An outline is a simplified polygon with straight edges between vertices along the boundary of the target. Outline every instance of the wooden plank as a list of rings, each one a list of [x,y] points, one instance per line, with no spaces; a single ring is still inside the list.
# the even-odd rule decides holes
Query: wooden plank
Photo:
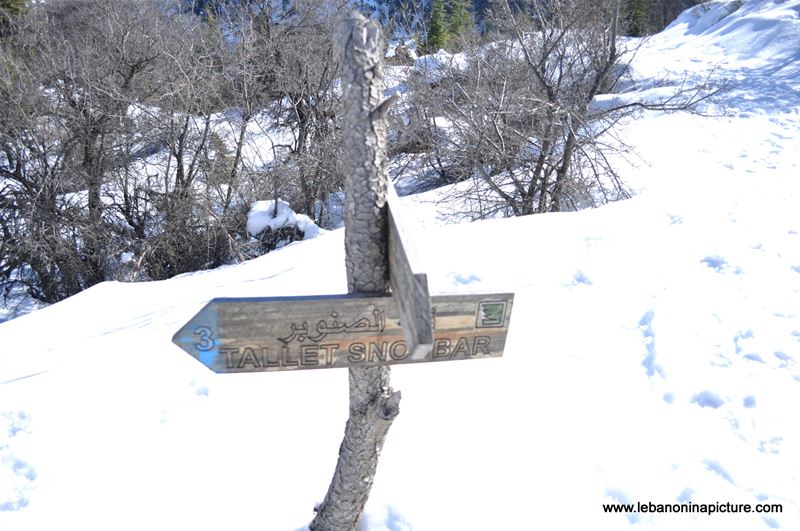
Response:
[[[174,335],[173,342],[216,373],[256,372],[321,368],[354,367],[497,357],[501,356],[504,349],[513,302],[513,294],[433,296],[432,307],[435,332],[430,351],[422,358],[414,358],[404,338],[398,306],[394,297],[378,297],[351,295],[314,297],[214,299]]]
[[[406,344],[413,359],[424,359],[432,349],[434,339],[431,302],[428,290],[427,276],[424,272],[423,262],[413,242],[409,221],[404,218],[400,201],[393,184],[388,181],[387,200],[389,216],[389,268],[391,289],[397,304]]]

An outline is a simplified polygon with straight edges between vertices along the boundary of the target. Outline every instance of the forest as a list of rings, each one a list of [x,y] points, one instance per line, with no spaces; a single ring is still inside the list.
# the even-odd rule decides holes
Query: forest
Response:
[[[687,5],[682,1],[590,0],[399,0],[375,3],[334,0],[216,0],[190,1],[54,0],[43,2],[1,0],[0,9],[0,280],[4,296],[18,289],[42,303],[54,303],[105,280],[144,281],[244,261],[305,235],[293,224],[250,235],[246,227],[252,203],[272,198],[275,208],[286,203],[322,228],[336,228],[343,195],[339,68],[332,35],[338,13],[357,7],[382,23],[389,46],[385,70],[399,79],[388,115],[393,174],[417,171],[421,188],[468,182],[453,193],[465,216],[473,219],[582,209],[629,196],[608,156],[628,149],[613,134],[618,123],[643,109],[689,110],[721,90],[706,84],[687,86],[661,98],[636,102],[622,97],[633,82],[626,67],[641,41],[632,37],[658,31]]]

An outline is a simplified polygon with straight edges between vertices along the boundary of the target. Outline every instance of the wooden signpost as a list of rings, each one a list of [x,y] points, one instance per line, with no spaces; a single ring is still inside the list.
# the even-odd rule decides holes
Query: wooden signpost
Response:
[[[391,389],[388,365],[410,363],[501,357],[505,344],[514,297],[510,293],[430,296],[420,254],[415,249],[408,221],[404,219],[399,199],[386,174],[386,132],[385,115],[392,100],[383,100],[381,82],[382,32],[379,26],[355,12],[338,23],[337,38],[342,64],[344,152],[347,202],[344,210],[345,232],[345,256],[349,295],[306,297],[214,299],[175,334],[173,342],[216,373],[231,373],[347,367],[349,372],[350,411],[333,479],[308,528],[312,531],[355,531],[374,478],[378,456],[389,427],[399,412],[400,392]]]
[[[397,299],[391,296],[375,297],[352,295],[313,297],[214,299],[174,335],[173,342],[216,373],[252,372],[383,365],[497,357],[502,355],[513,303],[513,294],[435,296],[431,301],[433,318],[434,336],[428,349],[412,349],[405,338]]]

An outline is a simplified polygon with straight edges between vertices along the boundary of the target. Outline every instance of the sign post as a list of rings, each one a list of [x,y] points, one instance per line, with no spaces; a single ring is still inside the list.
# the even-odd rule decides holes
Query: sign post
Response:
[[[391,423],[399,412],[400,392],[391,390],[389,365],[395,364],[488,358],[502,356],[513,303],[513,293],[429,296],[427,279],[396,193],[386,175],[386,110],[392,101],[382,101],[381,71],[382,35],[380,27],[356,13],[340,22],[338,34],[342,54],[343,118],[346,184],[345,225],[345,255],[349,294],[336,296],[223,299],[213,299],[173,336],[173,342],[216,373],[232,373],[331,368],[349,368],[350,413],[332,482],[309,527],[310,531],[354,531],[370,491],[380,451]]]

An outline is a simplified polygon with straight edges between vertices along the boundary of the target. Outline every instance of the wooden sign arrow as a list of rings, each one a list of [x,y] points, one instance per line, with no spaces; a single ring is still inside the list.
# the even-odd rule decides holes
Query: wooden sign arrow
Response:
[[[175,334],[173,342],[216,373],[252,372],[364,366],[499,357],[504,349],[513,302],[513,294],[470,295],[433,296],[431,300],[434,334],[431,350],[409,349],[404,338],[397,301],[392,297],[350,295],[311,297],[262,298],[215,298]]]

